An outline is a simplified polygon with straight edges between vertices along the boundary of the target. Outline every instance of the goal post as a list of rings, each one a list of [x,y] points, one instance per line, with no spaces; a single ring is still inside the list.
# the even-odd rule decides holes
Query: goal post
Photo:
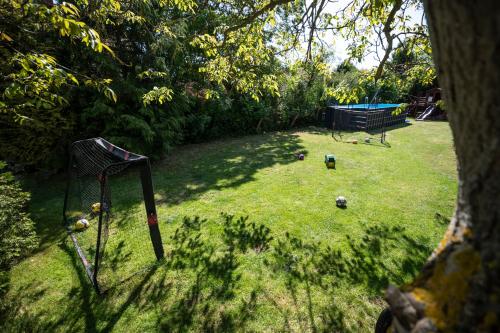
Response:
[[[154,194],[152,180],[151,169],[149,159],[146,159],[143,164],[140,170],[141,181],[146,212],[147,214],[147,221],[150,235],[152,243],[157,260],[164,258],[164,253],[161,236],[159,228],[155,202],[154,199]]]
[[[148,157],[126,151],[101,138],[94,138],[74,142],[71,146],[68,171],[68,179],[65,194],[63,210],[64,223],[89,278],[98,293],[103,291],[102,285],[101,270],[103,261],[114,266],[108,271],[115,271],[120,259],[127,258],[130,254],[123,254],[124,239],[118,245],[113,258],[109,258],[110,254],[106,253],[106,258],[104,257],[106,244],[109,236],[109,229],[113,226],[112,217],[113,206],[111,199],[111,189],[110,180],[127,169],[138,171],[146,215],[144,223],[148,225],[149,237],[156,260],[160,260],[164,257],[164,253],[155,204],[150,162]],[[134,239],[134,235],[127,237]]]

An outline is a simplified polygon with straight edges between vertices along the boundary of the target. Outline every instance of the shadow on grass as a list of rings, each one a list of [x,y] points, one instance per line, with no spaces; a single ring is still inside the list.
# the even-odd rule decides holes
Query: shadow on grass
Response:
[[[434,218],[435,222],[438,224],[442,226],[446,226],[450,224],[450,219],[443,215],[437,212],[436,211]]]
[[[43,308],[37,308],[35,312],[30,306],[42,300],[48,293],[48,289],[41,289],[36,282],[31,282],[27,285],[23,285],[22,289],[6,292],[7,296],[2,299],[2,305],[0,311],[0,331],[11,332],[47,332],[72,329],[74,331],[83,317],[85,332],[97,332],[96,323],[96,318],[94,314],[93,305],[96,297],[84,271],[73,249],[68,247],[65,242],[62,242],[59,247],[70,256],[72,263],[82,287],[75,287],[70,289],[64,300],[55,306],[56,309],[65,309],[64,311],[60,311],[53,313]],[[31,309],[26,312],[26,308]]]
[[[405,279],[415,275],[433,249],[422,244],[428,243],[427,239],[415,239],[407,235],[402,227],[374,226],[365,228],[363,236],[359,240],[347,239],[349,250],[342,250],[324,246],[320,243],[309,243],[288,234],[275,240],[267,227],[249,222],[248,218],[242,217],[237,219],[230,215],[222,215],[223,229],[220,239],[214,240],[203,236],[203,227],[206,221],[199,218],[186,218],[169,241],[172,247],[156,283],[152,283],[143,293],[148,301],[140,311],[155,309],[162,313],[155,326],[164,331],[177,332],[188,331],[221,332],[248,330],[260,307],[272,305],[277,314],[276,323],[282,322],[284,332],[296,330],[313,332],[354,331],[358,329],[347,325],[344,312],[336,301],[337,295],[342,289],[363,286],[375,300],[379,298],[384,288],[390,283],[401,284]],[[288,301],[283,304],[283,299],[275,299],[265,283],[252,287],[250,293],[242,293],[243,288],[241,263],[250,252],[264,256],[262,261],[276,281],[281,281],[288,294]],[[166,288],[167,275],[175,271],[184,278],[182,286],[168,283]],[[394,256],[392,251],[402,251],[401,255]],[[367,323],[357,323],[361,326]]]
[[[170,171],[169,165],[158,163],[153,166],[153,181],[158,194],[163,194],[164,199],[158,201],[173,204],[186,200],[195,199],[207,191],[239,186],[254,179],[254,175],[260,169],[270,167],[277,164],[287,164],[297,161],[296,152],[307,154],[300,142],[299,136],[287,132],[240,138],[227,142],[216,142],[205,145],[196,145],[181,149],[180,158],[172,155],[174,172]],[[40,246],[35,252],[42,252],[57,243],[64,243],[67,236],[66,231],[62,225],[62,208],[65,189],[65,175],[60,175],[53,178],[50,182],[33,179],[26,181],[25,187],[30,188],[32,192],[32,203],[30,209],[33,218],[36,222],[37,233],[40,238]],[[116,211],[125,211],[139,207],[143,210],[143,202],[142,191],[139,178],[136,170],[127,170],[112,183],[117,186],[112,189],[114,207]],[[113,273],[124,260],[131,260],[131,254],[125,244],[118,244],[117,249],[105,249],[113,251],[109,258],[107,267]],[[118,227],[123,227],[124,223],[122,219],[117,218],[115,222]]]
[[[27,284],[22,292],[18,291],[13,292],[9,290],[10,288],[8,272],[0,272],[2,275],[2,289],[0,292],[0,331],[5,332],[21,332],[44,331],[50,331],[55,327],[51,323],[47,323],[40,319],[43,314],[33,314],[23,310],[27,302],[35,302],[44,297],[46,290],[37,287],[35,283]],[[7,297],[6,294],[13,294],[13,296]]]
[[[344,251],[328,246],[324,247],[319,243],[308,243],[287,233],[284,239],[278,240],[273,250],[274,259],[268,264],[275,273],[285,278],[287,287],[296,309],[300,312],[297,304],[306,304],[307,315],[299,316],[301,329],[314,332],[321,331],[349,331],[344,321],[344,314],[335,302],[335,298],[340,289],[348,289],[354,286],[364,286],[372,297],[379,297],[388,284],[402,284],[404,279],[415,275],[422,266],[433,249],[423,244],[428,244],[428,240],[424,239],[415,240],[407,235],[402,227],[388,227],[383,225],[365,228],[363,236],[358,241],[347,237],[350,251]],[[327,295],[331,302],[326,305],[316,305],[312,297],[315,294]],[[402,251],[403,255],[399,257],[389,255],[396,250]],[[303,299],[298,299],[301,294]]]
[[[256,179],[254,177],[258,170],[278,164],[288,164],[298,161],[297,154],[301,153],[307,155],[307,151],[301,143],[298,135],[287,132],[277,132],[277,133],[245,137],[222,143],[217,142],[206,145],[196,145],[184,147],[182,151],[174,152],[166,161],[166,166],[155,165],[154,170],[155,191],[162,197],[157,203],[178,204],[186,200],[196,199],[205,192],[213,190],[222,190],[226,188],[234,188]]]
[[[168,241],[169,247],[165,260],[111,290],[102,298],[95,294],[72,247],[63,243],[60,248],[69,255],[81,285],[70,289],[55,308],[62,308],[58,313],[50,313],[39,308],[37,315],[19,311],[26,302],[38,302],[46,291],[28,288],[11,295],[7,313],[12,329],[29,327],[33,330],[46,331],[75,328],[90,332],[100,331],[111,332],[121,320],[120,328],[130,320],[146,320],[145,325],[160,331],[179,332],[192,331],[215,332],[249,331],[262,311],[273,311],[273,329],[287,331],[331,332],[336,331],[346,332],[371,329],[366,322],[353,323],[337,300],[340,292],[361,286],[371,297],[377,299],[388,283],[400,284],[415,274],[425,261],[432,249],[424,245],[429,243],[428,239],[411,237],[403,228],[381,225],[366,227],[360,239],[347,239],[348,248],[325,246],[318,242],[308,242],[288,234],[275,239],[268,227],[250,222],[248,218],[222,214],[221,219],[222,232],[216,237],[206,233],[206,219],[186,217]],[[241,264],[250,260],[262,266],[259,272],[253,272],[255,283],[242,280],[242,275],[248,273]],[[124,315],[131,308],[138,313],[149,314],[142,318],[132,319]],[[275,293],[274,288],[282,289],[285,294]]]
[[[33,253],[42,252],[53,244],[63,241],[67,237],[67,232],[63,225],[63,216],[62,216],[65,185],[65,177],[61,176],[55,176],[50,183],[46,180],[39,181],[32,179],[24,182],[23,187],[28,189],[31,193],[31,199],[29,209],[31,217],[35,222],[36,231],[39,238],[39,247]]]
[[[174,234],[169,242],[174,246],[167,258],[166,267],[168,271],[181,271],[183,276],[189,276],[189,283],[183,286],[181,291],[171,303],[165,304],[162,313],[165,315],[158,319],[157,325],[162,331],[177,332],[193,330],[207,332],[216,332],[239,331],[245,328],[246,323],[253,318],[257,306],[257,295],[262,291],[254,288],[248,297],[241,297],[239,293],[241,274],[238,270],[241,258],[248,251],[262,252],[267,250],[272,239],[270,231],[267,227],[248,222],[248,218],[244,217],[236,218],[231,215],[222,216],[223,224],[223,232],[220,243],[212,242],[203,236],[203,225],[207,222],[197,217],[192,219],[184,218],[182,225]],[[154,292],[155,298],[153,304],[166,298],[161,287]]]

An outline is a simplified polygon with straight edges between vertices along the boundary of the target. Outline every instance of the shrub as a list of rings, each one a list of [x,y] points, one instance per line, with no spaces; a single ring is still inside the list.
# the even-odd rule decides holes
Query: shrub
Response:
[[[17,261],[36,248],[38,241],[35,230],[34,224],[26,210],[30,197],[29,193],[22,191],[18,182],[13,177],[11,173],[4,172],[0,174],[0,271],[6,271]],[[0,171],[5,167],[5,163],[0,161]]]

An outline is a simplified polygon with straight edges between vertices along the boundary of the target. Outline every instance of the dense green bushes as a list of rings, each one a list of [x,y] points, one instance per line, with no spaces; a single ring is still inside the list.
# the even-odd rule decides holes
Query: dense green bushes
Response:
[[[27,205],[30,197],[29,193],[22,191],[18,182],[16,182],[10,173],[1,171],[5,167],[5,163],[1,162],[0,164],[0,271],[7,271],[16,261],[20,259],[30,251],[36,248],[37,244],[37,237],[35,232],[34,223],[26,212]]]

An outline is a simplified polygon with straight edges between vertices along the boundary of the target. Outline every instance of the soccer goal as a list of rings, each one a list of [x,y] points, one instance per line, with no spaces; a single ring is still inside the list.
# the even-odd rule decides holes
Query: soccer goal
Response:
[[[156,211],[149,159],[144,156],[132,153],[120,148],[101,138],[94,138],[75,142],[71,145],[68,178],[63,211],[64,223],[89,278],[97,292],[101,293],[128,277],[163,258],[164,253]]]

